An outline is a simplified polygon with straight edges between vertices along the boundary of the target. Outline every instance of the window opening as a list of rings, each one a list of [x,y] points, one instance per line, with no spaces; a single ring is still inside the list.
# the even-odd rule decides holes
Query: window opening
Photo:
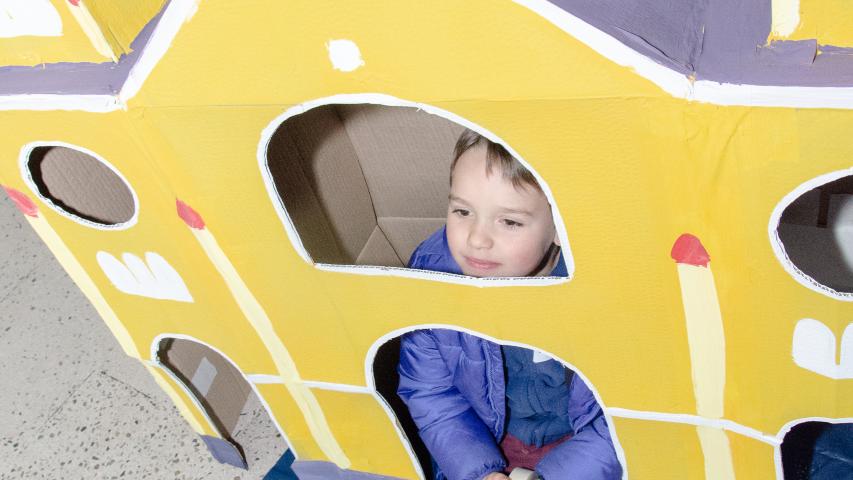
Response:
[[[135,216],[137,207],[134,195],[126,181],[111,167],[93,155],[77,149],[59,145],[41,145],[32,149],[27,159],[26,167],[37,191],[52,207],[69,216],[103,226],[113,226],[130,222]]]
[[[846,294],[853,294],[853,176],[846,176],[824,184],[806,192],[798,197],[783,210],[777,229],[777,233],[788,259],[800,272],[825,289]]]

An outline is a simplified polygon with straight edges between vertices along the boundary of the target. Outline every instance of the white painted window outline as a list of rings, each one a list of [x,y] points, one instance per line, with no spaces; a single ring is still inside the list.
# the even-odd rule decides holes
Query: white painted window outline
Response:
[[[138,220],[140,206],[137,194],[129,182],[115,166],[96,153],[84,147],[61,141],[36,141],[28,143],[21,148],[19,159],[19,164],[22,178],[33,193],[52,209],[61,215],[81,225],[99,230],[124,230],[130,228],[136,224]],[[29,167],[30,157],[34,150],[40,147],[65,147],[86,154],[104,165],[118,177],[125,185],[132,197],[133,203],[133,214],[130,219],[122,223],[110,224],[103,224],[91,221],[73,214],[56,205],[51,199],[41,194]]]
[[[365,358],[364,371],[367,388],[392,421],[400,439],[420,477],[425,478],[419,461],[404,430],[401,426],[394,411],[377,389],[373,371],[374,362],[380,347],[393,339],[414,331],[432,329],[442,329],[458,331],[483,339],[502,346],[505,345],[526,348],[540,355],[546,356],[559,362],[574,372],[588,387],[601,408],[604,415],[617,458],[622,468],[622,480],[629,478],[625,454],[615,430],[614,422],[595,385],[574,365],[551,353],[530,345],[522,343],[497,339],[477,331],[449,324],[423,324],[403,328],[392,331],[380,337],[371,345]]]
[[[847,292],[840,292],[821,283],[807,274],[797,267],[787,254],[785,247],[778,234],[778,228],[781,217],[785,209],[807,192],[844,177],[853,176],[853,169],[845,169],[825,174],[809,180],[795,188],[792,192],[788,193],[776,206],[772,212],[768,226],[768,232],[771,246],[777,258],[785,270],[800,284],[814,291],[835,299],[848,302],[853,302],[853,293]]]
[[[487,129],[453,113],[430,105],[413,102],[382,94],[364,93],[362,94],[340,94],[308,101],[290,108],[270,122],[261,133],[261,137],[257,151],[257,158],[262,177],[272,204],[282,223],[289,239],[299,255],[307,263],[321,270],[354,274],[391,276],[422,279],[457,284],[484,287],[511,286],[537,286],[554,285],[569,282],[574,276],[575,266],[565,226],[555,200],[547,183],[528,162],[505,142]],[[276,131],[286,120],[318,107],[332,104],[368,104],[392,107],[406,107],[413,108],[438,116],[479,133],[490,140],[503,146],[533,174],[552,207],[555,226],[559,236],[562,254],[567,268],[567,276],[483,278],[397,267],[316,263],[312,260],[287,212],[277,188],[267,162],[267,151],[271,140]]]

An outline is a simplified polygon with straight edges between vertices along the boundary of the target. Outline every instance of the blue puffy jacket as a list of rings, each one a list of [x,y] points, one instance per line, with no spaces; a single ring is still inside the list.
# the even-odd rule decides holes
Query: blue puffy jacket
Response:
[[[475,336],[453,330],[433,329],[410,332],[403,337],[398,371],[400,375],[398,393],[407,405],[423,440],[439,467],[435,479],[462,480],[479,480],[488,472],[504,470],[506,463],[498,445],[503,436],[506,419],[504,367],[500,346]],[[577,479],[592,480],[612,480],[621,478],[622,469],[614,450],[604,416],[591,391],[578,376],[573,375],[569,392],[569,415],[575,435],[547,454],[535,468],[545,480]]]
[[[503,470],[506,464],[498,444],[505,434],[506,413],[505,398],[506,390],[502,352],[499,345],[472,335],[451,330],[434,329],[411,332],[403,336],[398,370],[400,377],[398,393],[407,405],[424,442],[438,465],[434,480],[479,480],[489,472]],[[613,480],[621,478],[622,468],[616,456],[603,413],[590,390],[577,375],[573,375],[569,391],[569,415],[575,435],[551,451],[538,464],[536,470],[545,480],[581,479],[588,480]],[[409,267],[453,273],[462,273],[449,252],[444,227],[421,244],[411,257]],[[552,275],[565,275],[566,266],[561,258]]]

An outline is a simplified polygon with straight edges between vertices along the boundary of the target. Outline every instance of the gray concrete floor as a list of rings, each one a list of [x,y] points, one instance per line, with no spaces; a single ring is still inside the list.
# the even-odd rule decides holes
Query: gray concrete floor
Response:
[[[287,447],[254,397],[245,407],[235,436],[245,449],[250,470],[246,471],[217,463],[143,367],[125,355],[100,318],[8,198],[0,192],[0,380],[0,479],[213,479],[242,480],[262,478]]]

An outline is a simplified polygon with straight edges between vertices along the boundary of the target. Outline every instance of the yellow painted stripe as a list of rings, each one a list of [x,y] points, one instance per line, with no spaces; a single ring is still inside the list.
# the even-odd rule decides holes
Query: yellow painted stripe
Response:
[[[725,353],[725,341],[720,308],[711,268],[685,264],[677,264],[682,293],[682,299],[685,312],[693,382],[698,416],[722,419],[724,411],[724,393],[726,372]]]
[[[705,460],[705,478],[708,480],[734,480],[735,476],[730,445],[726,432],[717,428],[699,426],[697,429],[701,447]]]
[[[313,436],[327,458],[341,468],[349,468],[350,462],[332,433],[324,414],[316,398],[311,390],[302,384],[295,364],[285,346],[276,333],[272,323],[265,312],[216,241],[213,235],[206,229],[191,228],[199,243],[215,267],[219,272],[245,316],[255,329],[271,355],[281,378],[302,412]]]
[[[99,25],[86,6],[83,0],[80,0],[76,6],[67,1],[65,2],[75,19],[90,41],[97,52],[105,57],[110,59],[114,62],[117,62],[117,57],[106,37],[104,35]]]
[[[89,275],[64,242],[40,213],[37,217],[24,216],[79,288],[88,299],[104,321],[127,355],[137,359],[141,358],[138,350],[129,332],[119,319]]]

